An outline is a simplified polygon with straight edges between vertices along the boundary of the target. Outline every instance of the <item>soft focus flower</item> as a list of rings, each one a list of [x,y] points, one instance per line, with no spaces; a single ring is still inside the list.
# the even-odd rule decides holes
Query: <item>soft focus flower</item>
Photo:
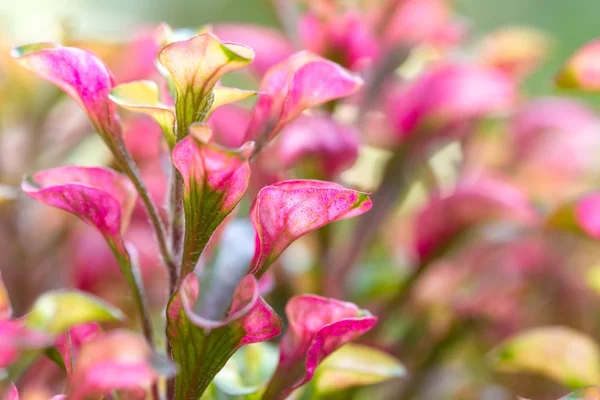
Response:
[[[354,217],[366,212],[371,208],[372,203],[367,194],[348,189],[334,183],[314,180],[292,180],[278,183],[261,189],[252,207],[250,214],[252,222],[257,233],[255,254],[249,271],[256,276],[261,277],[282,252],[296,239],[333,221]]]
[[[582,103],[566,98],[540,98],[531,101],[520,108],[511,120],[509,149],[512,154],[507,167],[515,172],[516,178],[528,192],[532,193],[538,198],[551,198],[556,203],[586,189],[592,180],[600,174],[600,163],[596,157],[600,149],[600,120],[591,109]]]
[[[447,0],[409,0],[405,1],[398,1],[390,15],[379,15],[380,20],[385,20],[387,28],[383,36],[387,43],[401,44],[413,44],[433,39],[447,24],[450,16],[450,8]],[[385,13],[390,11],[382,9]]]
[[[284,168],[288,169],[303,161],[315,161],[314,170],[321,174],[321,178],[330,179],[335,177],[348,168],[352,166],[358,157],[359,134],[353,127],[339,123],[330,117],[322,116],[301,116],[283,129],[276,150],[280,162]]]
[[[134,35],[133,39],[125,45],[118,58],[115,62],[114,72],[117,83],[122,83],[145,79],[149,79],[157,75],[155,63],[159,52],[166,42],[171,34],[170,26],[161,23],[159,26],[152,28],[143,28],[138,30]]]
[[[559,87],[566,88],[573,88],[588,91],[596,91],[600,89],[600,64],[598,61],[600,57],[600,39],[596,39],[588,43],[578,50],[575,53],[565,64],[556,78],[556,82]]]
[[[130,153],[133,159],[139,163],[146,161],[150,162],[158,160],[163,148],[161,131],[159,126],[147,117],[142,116],[129,119],[124,126],[124,140],[126,148]]]
[[[281,340],[279,365],[264,395],[264,399],[284,399],[294,390],[308,382],[312,378],[317,367],[322,360],[342,345],[358,337],[371,329],[377,323],[377,318],[360,309],[354,304],[312,295],[300,295],[290,299],[286,306],[286,312],[289,322],[289,328]]]
[[[387,103],[387,115],[399,140],[404,140],[420,132],[427,133],[435,132],[453,135],[461,134],[462,125],[492,113],[506,111],[515,99],[516,95],[514,82],[504,74],[494,69],[468,64],[442,64],[434,67],[393,93]]]
[[[213,131],[213,140],[219,144],[229,148],[235,148],[241,146],[244,142],[245,134],[251,118],[251,111],[234,105],[226,105],[215,110],[208,120],[209,125]]]
[[[173,366],[167,361],[162,359],[157,355],[153,355],[148,345],[141,336],[124,330],[117,330],[100,334],[82,346],[77,357],[69,382],[69,400],[86,399],[92,396],[100,396],[109,394],[114,391],[133,392],[147,391],[151,385],[161,377],[171,377],[175,371]]]
[[[450,194],[433,196],[417,216],[415,223],[415,250],[421,260],[428,260],[446,250],[454,243],[451,241],[458,239],[459,235],[471,227],[496,221],[510,221],[528,224],[534,224],[537,218],[535,211],[524,194],[517,188],[499,179],[488,177],[477,177],[475,178],[463,178]]]
[[[575,203],[574,214],[575,220],[587,235],[600,240],[600,193],[594,192],[589,194],[588,194]]]
[[[356,10],[347,12],[341,15],[336,15],[328,18],[320,16],[310,12],[303,15],[299,22],[299,34],[304,48],[341,64],[351,69],[355,69],[371,62],[378,56],[380,46],[374,31],[368,24],[367,19]]]
[[[484,64],[494,67],[518,79],[522,79],[530,74],[538,68],[548,55],[550,44],[550,40],[544,32],[528,27],[514,26],[499,29],[486,36],[482,41],[479,51],[479,56]]]

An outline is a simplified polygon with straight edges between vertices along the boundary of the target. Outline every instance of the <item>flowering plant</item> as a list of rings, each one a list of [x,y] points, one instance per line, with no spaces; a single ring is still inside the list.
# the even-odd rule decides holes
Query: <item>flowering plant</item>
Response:
[[[128,44],[110,45],[65,38],[65,45],[50,42],[15,46],[0,63],[18,89],[0,85],[0,106],[32,116],[8,121],[26,132],[22,162],[9,149],[16,134],[0,134],[0,217],[3,223],[0,292],[0,391],[2,398],[203,400],[236,399],[390,398],[481,398],[494,385],[518,394],[558,398],[573,388],[571,399],[596,399],[600,382],[600,351],[585,306],[599,289],[597,267],[590,267],[586,256],[600,249],[600,195],[592,190],[599,177],[600,119],[586,104],[567,98],[529,99],[519,93],[520,85],[544,60],[547,39],[543,33],[521,27],[500,30],[467,47],[468,28],[445,0],[353,2],[311,0],[291,9],[283,2],[273,2],[285,31],[239,24],[217,24],[192,31],[160,26],[141,31]],[[555,81],[560,88],[596,92],[600,88],[600,47],[592,41],[567,62]],[[531,373],[544,380],[534,390],[513,374]],[[250,82],[254,90],[225,86],[232,75]],[[40,274],[49,287],[34,287],[34,269]],[[474,358],[455,356],[459,348]],[[456,57],[459,47],[470,57]]]

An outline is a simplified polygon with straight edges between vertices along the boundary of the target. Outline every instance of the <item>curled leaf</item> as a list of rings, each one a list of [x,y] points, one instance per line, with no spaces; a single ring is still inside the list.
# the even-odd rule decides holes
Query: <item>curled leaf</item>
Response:
[[[333,352],[341,346],[370,330],[378,320],[365,310],[361,310],[354,304],[312,295],[300,295],[292,298],[286,305],[286,312],[289,322],[289,328],[281,340],[279,365],[267,388],[263,399],[284,399],[294,390],[308,382],[314,375],[318,365]]]
[[[134,186],[126,177],[106,168],[92,167],[64,166],[42,171],[37,173],[23,181],[22,186],[23,191],[31,197],[48,205],[56,207],[72,213],[85,222],[97,228],[105,237],[110,238],[118,237],[126,229],[133,210],[137,193]]]
[[[25,318],[26,325],[32,329],[54,335],[65,332],[69,329],[79,325],[94,322],[101,322],[116,321],[124,319],[123,313],[119,310],[109,305],[99,298],[83,292],[75,291],[55,291],[45,293],[37,299],[30,312]]]
[[[73,372],[69,380],[69,399],[78,400],[110,394],[114,391],[133,392],[145,392],[161,377],[171,378],[175,373],[175,368],[170,362],[158,355],[153,353],[142,337],[134,333],[122,330],[116,330],[99,335],[82,346],[73,368]]]
[[[312,180],[289,180],[265,187],[259,192],[251,210],[251,219],[257,233],[255,255],[250,267],[250,272],[258,277],[262,276],[268,268],[291,243],[300,237],[329,223],[338,220],[355,217],[368,211],[371,207],[372,203],[367,194],[345,188],[335,183]]]
[[[215,376],[238,349],[244,345],[266,341],[278,335],[281,330],[281,320],[259,295],[256,279],[250,275],[243,278],[236,289],[231,303],[224,319],[219,320],[208,318],[194,312],[194,307],[199,294],[199,284],[196,277],[191,274],[184,279],[179,290],[170,302],[167,311],[167,335],[172,347],[172,354],[175,361],[180,365],[181,371],[176,382],[176,399],[197,399],[201,396]]]
[[[11,55],[22,65],[40,77],[56,85],[77,101],[87,114],[97,130],[108,143],[113,135],[120,136],[121,132],[115,107],[107,98],[114,84],[114,78],[104,63],[93,54],[87,51],[71,47],[63,47],[54,43],[37,43],[14,48]]]
[[[174,87],[176,95],[176,105],[177,123],[182,127],[186,128],[194,122],[203,122],[210,111],[214,100],[213,90],[218,80],[226,73],[244,67],[252,61],[254,54],[251,48],[233,43],[224,43],[211,33],[203,33],[184,41],[180,41],[169,44],[159,54],[160,63],[169,71]]]
[[[587,336],[567,327],[554,326],[535,328],[521,333],[507,340],[492,352],[490,356],[496,369],[503,372],[520,372],[537,373],[554,380],[569,387],[576,388],[600,383],[600,350],[595,342]]]
[[[211,113],[219,107],[229,104],[247,99],[257,95],[256,91],[225,87],[221,86],[217,86],[212,90],[213,96],[213,102],[207,116],[210,116]]]
[[[174,127],[175,121],[175,110],[165,104],[161,103],[159,96],[159,90],[156,84],[151,81],[135,81],[119,85],[112,89],[109,96],[110,100],[116,104],[128,110],[142,113],[148,115],[157,121],[163,132],[165,139],[171,148],[174,145],[175,141]]]
[[[242,198],[248,186],[250,175],[250,168],[248,160],[252,147],[251,142],[237,150],[229,150],[215,144],[204,142],[211,134],[210,129],[205,125],[195,125],[190,128],[194,136],[189,136],[179,142],[174,148],[172,157],[173,163],[183,177],[184,187],[185,232],[182,277],[191,272],[214,231]]]
[[[345,389],[350,387],[374,384],[401,377],[406,374],[405,368],[398,360],[384,352],[367,346],[349,343],[343,346],[334,352],[321,363],[317,369],[315,376],[318,392],[322,394],[329,393]]]
[[[362,80],[336,64],[307,51],[300,51],[270,69],[261,81],[260,92],[246,135],[246,140],[256,140],[261,145],[273,139],[285,125],[297,117],[305,110],[312,107],[318,106],[327,102],[354,94],[362,87]]]

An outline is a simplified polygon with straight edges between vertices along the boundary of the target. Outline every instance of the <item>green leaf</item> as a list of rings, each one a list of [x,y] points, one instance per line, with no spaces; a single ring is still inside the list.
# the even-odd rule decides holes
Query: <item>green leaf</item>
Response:
[[[258,294],[258,284],[254,276],[248,275],[238,285],[233,295],[233,300],[229,299],[229,307],[223,319],[213,319],[193,312],[199,295],[199,284],[196,276],[190,274],[182,282],[179,290],[173,297],[167,307],[167,334],[172,350],[172,357],[178,363],[180,372],[176,380],[176,400],[195,400],[201,397],[215,376],[238,349],[245,345],[270,340],[281,332],[281,320]]]
[[[237,351],[220,372],[215,376],[214,383],[219,390],[224,393],[231,396],[243,396],[257,393],[267,382],[276,369],[278,362],[278,351],[274,346],[264,343],[258,343],[246,346]]]
[[[406,373],[405,367],[397,359],[382,351],[367,346],[356,344],[347,344],[336,351],[324,360],[317,369],[316,376],[316,383],[317,389],[320,394],[330,393],[351,387],[374,384],[393,379],[403,377]]]
[[[490,358],[496,370],[503,372],[520,373],[537,373],[571,388],[579,388],[600,383],[600,351],[597,344],[589,337],[570,328],[557,326],[535,328],[519,334],[503,343],[490,354]]]
[[[102,322],[115,321],[124,319],[123,313],[119,310],[108,304],[99,298],[79,291],[61,291],[59,290],[46,293],[39,297],[32,308],[30,313],[26,317],[26,325],[30,328],[54,335],[64,332],[70,328],[82,324],[92,322]]]

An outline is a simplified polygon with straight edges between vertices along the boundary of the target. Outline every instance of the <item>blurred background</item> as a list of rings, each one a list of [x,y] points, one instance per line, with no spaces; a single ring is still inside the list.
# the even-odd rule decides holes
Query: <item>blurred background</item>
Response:
[[[343,221],[329,231],[323,230],[291,247],[282,257],[268,301],[280,315],[292,294],[311,292],[352,301],[383,316],[377,329],[361,341],[398,357],[410,373],[404,381],[338,393],[325,399],[467,399],[509,400],[518,396],[554,400],[581,386],[600,383],[600,241],[599,195],[590,199],[589,212],[576,222],[572,205],[600,186],[600,119],[596,111],[600,97],[557,90],[553,81],[562,64],[581,46],[600,35],[600,0],[457,0],[453,2],[458,20],[469,28],[463,42],[440,50],[435,61],[425,58],[415,72],[403,67],[395,70],[407,82],[388,81],[392,96],[398,84],[422,83],[432,62],[456,59],[502,70],[502,61],[511,62],[512,51],[491,40],[491,54],[480,51],[488,33],[507,26],[525,26],[539,29],[549,37],[548,50],[534,48],[538,37],[519,31],[513,38],[528,40],[522,60],[517,52],[515,64],[524,63],[526,74],[515,69],[516,96],[505,95],[496,75],[469,75],[478,69],[453,69],[420,92],[400,92],[387,104],[368,104],[360,145],[352,141],[355,166],[327,178],[364,191],[376,190],[386,162],[401,153],[394,140],[406,140],[407,133],[392,123],[411,118],[410,103],[440,98],[448,108],[448,126],[440,125],[430,152],[427,136],[423,136],[424,165],[402,161],[412,180],[407,196],[382,220],[373,245],[365,244],[362,260],[356,254],[337,286],[347,286],[343,295],[328,295],[323,273],[339,278],[320,266],[328,266],[330,247],[344,249],[351,231],[361,222]],[[128,81],[127,71],[139,72],[127,53],[141,44],[136,34],[163,21],[175,28],[194,27],[225,22],[256,24],[282,29],[268,0],[0,0],[0,48],[67,37],[98,52],[116,70],[118,81]],[[16,194],[0,208],[0,268],[17,316],[23,314],[41,291],[71,285],[99,295],[127,308],[127,295],[118,286],[119,273],[99,234],[75,219]],[[55,89],[15,67],[5,50],[0,56],[0,198],[2,185],[15,190],[24,174],[62,164],[114,165],[100,138],[93,134],[80,109]],[[166,185],[160,132],[154,122],[128,114],[124,121],[125,139],[153,196],[162,202]],[[138,247],[153,308],[158,316],[165,302],[165,277],[142,206],[137,206],[127,238]],[[347,110],[364,117],[352,98],[307,115],[331,118],[332,126],[348,126]],[[323,178],[310,151],[306,159],[285,168],[286,177]],[[503,351],[493,352],[507,337],[541,327],[561,325],[570,329],[536,332]],[[509,112],[479,112],[480,101],[495,109],[495,97],[516,100]],[[240,75],[227,85],[257,88],[259,76]],[[517,359],[518,368],[498,371],[490,366],[490,353],[497,362]],[[345,150],[342,145],[316,157],[335,161]],[[478,115],[462,120],[460,105],[463,99]],[[244,223],[254,193],[243,201],[239,217]],[[409,61],[421,59],[423,46],[416,46]],[[129,43],[122,48],[102,47],[112,41]],[[255,168],[271,172],[279,166],[266,163]],[[462,143],[457,131],[470,130],[470,137]],[[426,247],[440,235],[437,253]],[[253,231],[237,242],[253,243]],[[304,131],[290,129],[285,135],[304,135]],[[405,145],[420,157],[420,146]],[[356,0],[363,5],[377,4],[375,0]],[[152,60],[146,63],[156,80]],[[581,103],[566,97],[582,98],[589,103]],[[387,101],[389,93],[374,93]],[[484,179],[471,179],[483,170]],[[454,72],[467,72],[454,80]],[[508,40],[517,49],[521,43]],[[455,223],[456,231],[445,232]]]
[[[0,3],[0,27],[18,42],[31,42],[47,40],[57,34],[57,21],[67,19],[78,33],[95,37],[101,35],[116,38],[123,38],[133,26],[149,22],[166,22],[174,27],[196,27],[207,23],[228,22],[243,22],[276,25],[276,17],[270,12],[266,0],[129,0],[125,1],[115,0],[96,1],[92,0],[28,0],[14,1],[5,0]],[[526,25],[539,28],[550,34],[555,40],[553,50],[548,61],[526,84],[532,94],[546,94],[552,91],[551,78],[564,59],[582,44],[598,35],[598,27],[593,17],[600,12],[600,3],[596,0],[513,0],[494,1],[489,0],[455,0],[456,10],[468,20],[475,36],[508,25]]]

